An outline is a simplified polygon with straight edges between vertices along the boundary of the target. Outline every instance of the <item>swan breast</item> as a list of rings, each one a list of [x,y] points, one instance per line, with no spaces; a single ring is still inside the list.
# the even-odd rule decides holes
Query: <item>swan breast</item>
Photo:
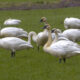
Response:
[[[49,50],[51,54],[59,57],[60,56],[67,56],[65,57],[69,56],[67,57],[72,56],[77,54],[72,54],[76,51],[80,51],[80,46],[77,44],[71,41],[67,40],[68,41],[64,40],[60,40],[62,41],[59,41],[53,44],[48,48],[51,50]]]

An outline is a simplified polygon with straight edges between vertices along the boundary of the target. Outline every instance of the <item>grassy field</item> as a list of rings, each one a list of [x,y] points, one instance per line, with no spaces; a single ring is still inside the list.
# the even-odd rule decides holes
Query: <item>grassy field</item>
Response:
[[[40,48],[40,52],[37,51],[36,44],[35,45],[32,41],[33,46],[34,44],[34,49],[18,51],[16,53],[16,57],[12,58],[10,56],[10,51],[8,51],[4,49],[0,49],[0,80],[79,80],[80,78],[80,56],[71,57],[70,59],[67,59],[67,61],[64,65],[64,63],[59,64],[58,60],[59,59],[55,57],[50,55],[51,54],[47,54],[41,49],[43,48]],[[40,19],[43,15],[44,16],[48,18],[48,21],[51,25],[53,29],[53,27],[60,28],[62,30],[64,30],[63,22],[66,17],[76,17],[80,18],[80,7],[77,7],[73,8],[66,8],[50,10],[36,10],[20,11],[0,11],[0,25],[1,27],[5,27],[7,26],[3,26],[4,19],[5,20],[9,18],[14,18],[21,19],[22,21],[22,23],[16,27],[20,27],[24,29],[29,32],[33,30],[34,31],[38,33],[38,32],[42,31],[41,27],[45,26],[44,25],[43,23],[40,23]]]

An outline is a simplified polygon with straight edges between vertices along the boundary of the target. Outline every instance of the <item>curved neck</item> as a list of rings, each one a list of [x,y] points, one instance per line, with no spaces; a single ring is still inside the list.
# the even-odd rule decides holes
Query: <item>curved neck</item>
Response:
[[[37,34],[33,31],[31,31],[28,36],[28,42],[31,42],[31,37],[32,35],[32,39],[35,43],[36,41]]]
[[[46,44],[45,43],[44,47],[49,47],[51,45],[52,41],[52,39],[51,30],[48,30],[48,40]]]

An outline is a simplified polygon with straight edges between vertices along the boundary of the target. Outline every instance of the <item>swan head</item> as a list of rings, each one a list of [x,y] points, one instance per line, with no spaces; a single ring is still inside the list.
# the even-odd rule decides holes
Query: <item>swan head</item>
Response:
[[[47,18],[46,17],[42,17],[40,20],[40,22],[46,22]]]
[[[45,29],[50,30],[50,26],[51,25],[47,24],[42,28]]]
[[[61,30],[59,29],[53,28],[51,31],[51,33],[54,33],[56,30],[57,33],[61,33]]]
[[[53,32],[57,34],[58,32],[59,34],[59,29],[53,28],[51,32],[53,33]]]

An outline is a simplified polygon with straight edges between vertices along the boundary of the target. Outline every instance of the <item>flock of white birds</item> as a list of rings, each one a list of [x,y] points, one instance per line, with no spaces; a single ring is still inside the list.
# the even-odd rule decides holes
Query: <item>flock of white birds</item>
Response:
[[[59,62],[61,63],[62,59],[65,63],[66,59],[67,58],[80,54],[80,45],[76,43],[76,41],[80,41],[80,19],[71,17],[69,18],[65,18],[64,22],[64,26],[66,30],[63,31],[63,32],[59,29],[53,28],[51,31],[51,26],[48,24],[47,19],[46,17],[42,17],[40,21],[43,22],[44,22],[44,26],[43,29],[44,29],[43,31],[38,33],[38,35],[35,31],[31,31],[28,33],[24,30],[22,28],[12,27],[6,27],[2,29],[1,28],[0,35],[1,36],[5,38],[1,38],[0,41],[0,47],[3,48],[10,50],[11,50],[11,57],[15,56],[15,54],[16,50],[20,50],[24,49],[33,48],[33,45],[31,43],[31,36],[32,38],[32,39],[36,44],[38,48],[39,51],[39,47],[42,46],[43,46],[43,50],[48,53],[50,53],[50,54],[59,58]],[[9,19],[5,21],[4,24],[5,25],[16,25],[20,24],[21,20],[15,19]],[[20,38],[24,38],[22,37],[27,38],[28,38],[28,41],[26,41]]]

